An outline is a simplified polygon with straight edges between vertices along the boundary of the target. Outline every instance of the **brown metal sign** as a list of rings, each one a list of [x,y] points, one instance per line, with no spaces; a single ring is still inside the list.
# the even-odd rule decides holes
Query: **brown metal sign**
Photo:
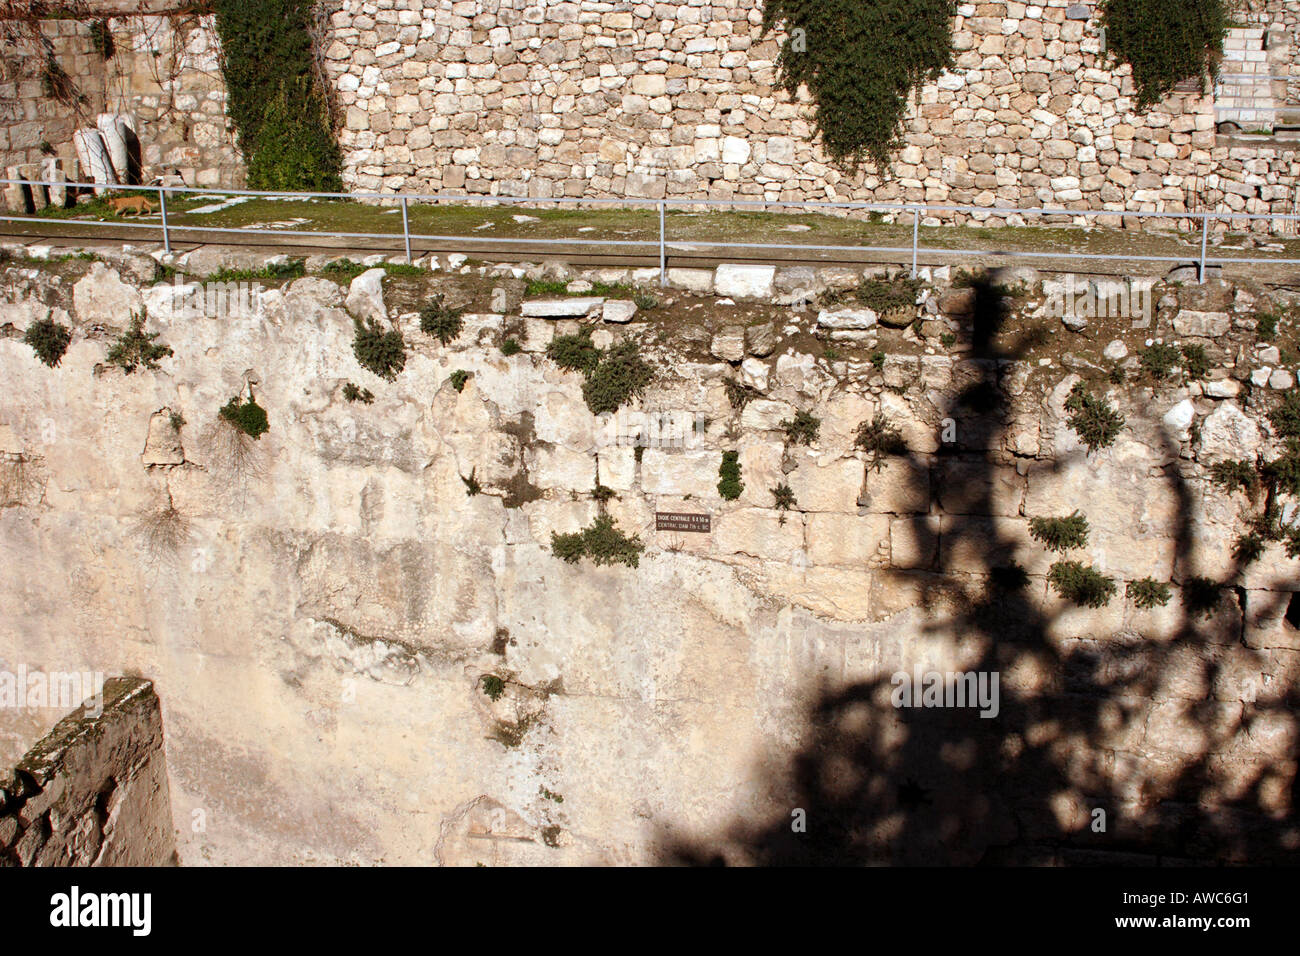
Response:
[[[664,513],[656,512],[656,531],[686,532],[709,533],[711,529],[711,518],[710,514],[686,513]]]

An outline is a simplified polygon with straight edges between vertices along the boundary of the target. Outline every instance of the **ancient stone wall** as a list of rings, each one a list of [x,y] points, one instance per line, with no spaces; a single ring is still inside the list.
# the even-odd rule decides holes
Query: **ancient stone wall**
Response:
[[[344,117],[345,179],[354,190],[461,191],[473,194],[811,200],[844,199],[985,205],[1291,212],[1300,182],[1300,157],[1288,146],[1216,147],[1212,97],[1179,92],[1146,114],[1133,113],[1130,69],[1107,64],[1092,3],[963,3],[955,22],[956,69],[922,88],[908,118],[905,145],[886,180],[868,170],[855,176],[834,168],[812,140],[811,111],[775,89],[774,63],[782,35],[761,33],[761,0],[679,4],[635,2],[488,0],[363,2],[333,0],[331,27],[322,43]],[[1283,0],[1256,3],[1253,17],[1262,22],[1293,22]]]
[[[1210,480],[1214,462],[1282,455],[1288,447],[1267,415],[1295,385],[1294,320],[1258,342],[1259,315],[1298,307],[1296,292],[1244,283],[1159,283],[1146,325],[1112,314],[1064,324],[1047,305],[1061,280],[1020,270],[1002,281],[1023,287],[996,354],[976,354],[972,328],[990,293],[933,271],[915,317],[891,318],[830,301],[863,278],[851,270],[724,270],[626,309],[522,307],[524,267],[479,268],[458,259],[425,276],[305,277],[257,292],[250,312],[174,313],[175,284],[153,284],[153,260],[129,254],[106,261],[11,261],[0,274],[0,480],[0,657],[151,675],[168,705],[168,781],[183,863],[647,863],[703,845],[703,858],[782,859],[794,808],[808,811],[809,839],[790,852],[849,862],[1289,860],[1300,846],[1295,821],[1300,564],[1276,541],[1248,565],[1234,554],[1254,503]],[[612,436],[584,401],[582,376],[546,358],[548,342],[583,325],[599,347],[636,340],[656,377]],[[1000,717],[890,707],[891,675],[916,668],[1000,673]],[[636,567],[567,563],[552,553],[553,536],[587,528],[604,510],[646,546]],[[406,366],[390,383],[357,364],[353,316],[387,317],[404,334]],[[106,349],[142,305],[172,356],[132,374],[106,364]],[[1089,451],[1070,423],[1070,391],[1082,378],[1125,418],[1114,444]],[[1047,583],[1051,564],[1068,557],[1111,577],[1116,590],[1101,608],[1073,606]],[[1147,379],[1138,357],[1149,339],[1206,349],[1202,375]],[[268,413],[271,430],[234,454],[217,409],[250,393]],[[1029,521],[1079,510],[1090,524],[1087,544],[1062,556],[1032,537]],[[21,333],[47,314],[72,328],[72,342],[57,368],[41,365]],[[437,295],[466,312],[463,331],[446,346],[420,330],[419,310]],[[857,435],[879,415],[900,429],[905,449],[876,463]],[[193,276],[250,262],[206,248],[172,264]],[[709,514],[709,533],[657,531],[656,512]],[[799,312],[764,299],[775,287],[823,297],[825,309]],[[723,451],[737,451],[743,487],[734,501],[718,492]],[[1143,606],[1127,586],[1148,576],[1171,589],[1168,604]],[[821,419],[817,437],[803,445],[786,432],[799,411]],[[1191,602],[1201,575],[1224,588],[1202,612]],[[582,281],[647,282],[656,275],[607,269]],[[794,502],[782,512],[773,489],[786,485]],[[1015,563],[1024,587],[999,584]],[[350,402],[349,382],[373,397]]]
[[[25,866],[152,866],[173,863],[175,842],[165,764],[161,710],[151,682],[136,678],[114,678],[103,683],[102,699],[93,699],[62,720],[24,756],[0,790],[0,864]]]
[[[76,168],[73,132],[83,126],[94,127],[97,115],[106,111],[135,117],[145,180],[176,173],[187,186],[240,186],[245,171],[225,110],[226,94],[218,63],[218,44],[211,17],[178,13],[170,15],[124,15],[110,19],[113,53],[107,60],[92,38],[93,21],[47,20],[39,24],[40,41],[11,23],[4,26],[15,41],[0,54],[0,167],[39,163],[48,155],[61,156],[69,176]],[[51,56],[70,84],[65,98],[53,96],[46,63]]]

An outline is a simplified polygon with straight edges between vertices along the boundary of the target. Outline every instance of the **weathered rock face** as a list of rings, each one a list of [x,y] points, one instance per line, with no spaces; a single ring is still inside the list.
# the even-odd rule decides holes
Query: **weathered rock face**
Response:
[[[390,384],[358,366],[339,289],[314,277],[259,293],[253,314],[150,317],[173,356],[129,376],[103,363],[107,344],[128,318],[81,317],[72,283],[44,284],[26,275],[5,288],[68,314],[74,337],[60,365],[47,369],[13,332],[0,340],[0,658],[5,665],[148,674],[167,709],[167,779],[181,862],[618,863],[691,856],[695,846],[736,859],[1064,859],[1113,849],[1088,823],[1100,805],[1133,852],[1210,859],[1284,858],[1297,737],[1287,702],[1300,669],[1300,642],[1285,617],[1298,566],[1275,545],[1245,572],[1231,558],[1243,502],[1210,484],[1191,440],[1169,435],[1162,419],[1187,393],[1111,390],[1127,421],[1120,441],[1089,455],[1064,419],[1070,383],[1057,368],[955,355],[893,355],[850,374],[787,344],[768,362],[745,358],[743,373],[765,391],[739,410],[726,397],[730,365],[684,354],[643,336],[658,377],[613,435],[658,436],[641,451],[616,443],[583,401],[582,379],[529,350],[506,357],[495,343],[520,316],[467,315],[463,336],[444,348],[389,303],[410,349],[403,372]],[[1092,532],[1071,556],[1113,577],[1118,592],[1099,610],[1066,605],[1046,583],[1054,556],[1030,535],[1029,520],[1080,510]],[[891,677],[914,669],[1000,674],[1000,717],[890,707]],[[596,482],[615,491],[606,512],[647,546],[637,567],[567,564],[552,554],[552,536],[587,528],[600,512]],[[1200,397],[1173,416],[1180,429],[1237,442],[1243,415],[1269,450],[1279,445],[1255,408],[1219,404],[1226,428],[1211,427]],[[783,842],[793,807],[826,814],[855,835],[839,848]],[[216,412],[235,395],[252,396],[270,416],[265,436],[235,443]],[[1238,588],[1205,618],[1183,609],[1180,586],[1199,573]],[[858,433],[879,411],[899,427],[908,450],[876,460]],[[709,513],[710,534],[656,531],[655,512]],[[1125,586],[1148,575],[1173,586],[1169,605],[1143,609]],[[734,501],[719,494],[722,451],[737,450],[743,488]],[[1205,824],[1194,848],[1164,829],[1170,809]],[[792,444],[785,426],[802,410],[822,421],[811,444]],[[1013,561],[1028,575],[1024,590],[998,590]],[[347,382],[373,391],[373,405],[343,399]],[[912,785],[936,796],[920,809],[907,802]],[[1228,815],[1218,809],[1241,792],[1254,795]],[[495,700],[483,692],[487,675],[502,679]],[[792,770],[812,760],[816,786]],[[640,336],[640,321],[604,332]],[[744,356],[743,327],[727,353]],[[776,508],[781,485],[795,503]]]
[[[160,866],[173,862],[175,841],[164,754],[160,704],[149,682],[136,678],[114,678],[95,688],[90,703],[62,720],[24,756],[0,793],[0,855],[22,866]]]

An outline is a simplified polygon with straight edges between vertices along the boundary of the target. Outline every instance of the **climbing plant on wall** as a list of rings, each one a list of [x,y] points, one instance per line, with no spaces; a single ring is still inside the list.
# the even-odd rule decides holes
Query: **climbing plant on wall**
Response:
[[[1226,0],[1102,0],[1099,6],[1101,24],[1105,31],[1108,50],[1117,60],[1131,64],[1138,95],[1137,106],[1143,110],[1161,101],[1183,79],[1216,75],[1230,18]]]
[[[222,47],[222,68],[228,93],[227,109],[238,133],[240,146],[247,164],[250,187],[283,190],[341,191],[341,153],[334,137],[328,102],[314,65],[312,0],[216,0],[216,24]]]
[[[805,85],[815,104],[815,121],[825,148],[835,163],[855,170],[867,159],[883,172],[888,167],[892,151],[900,146],[909,93],[924,81],[935,78],[953,63],[952,19],[956,11],[956,0],[765,0],[764,30],[782,26],[788,35],[776,60],[780,85],[793,95]]]

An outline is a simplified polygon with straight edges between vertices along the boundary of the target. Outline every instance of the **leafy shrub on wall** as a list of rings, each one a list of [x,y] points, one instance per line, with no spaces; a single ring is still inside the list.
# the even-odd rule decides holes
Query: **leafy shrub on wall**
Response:
[[[765,0],[764,30],[782,26],[788,35],[777,60],[779,84],[793,96],[805,85],[816,105],[815,122],[828,154],[836,164],[855,170],[866,159],[882,171],[888,167],[891,153],[899,146],[909,93],[923,82],[934,79],[953,63],[952,20],[956,12],[956,0]]]
[[[1226,0],[1102,0],[1098,9],[1101,25],[1105,30],[1108,50],[1116,60],[1131,64],[1138,95],[1137,108],[1143,110],[1158,103],[1171,92],[1178,82],[1194,77],[1203,78],[1207,72],[1216,76],[1230,17]]]
[[[283,190],[341,191],[341,152],[333,134],[328,104],[314,67],[311,0],[216,0],[216,25],[222,48],[222,69],[228,93],[227,110],[238,132],[240,146],[248,166],[248,181],[251,188]]]

